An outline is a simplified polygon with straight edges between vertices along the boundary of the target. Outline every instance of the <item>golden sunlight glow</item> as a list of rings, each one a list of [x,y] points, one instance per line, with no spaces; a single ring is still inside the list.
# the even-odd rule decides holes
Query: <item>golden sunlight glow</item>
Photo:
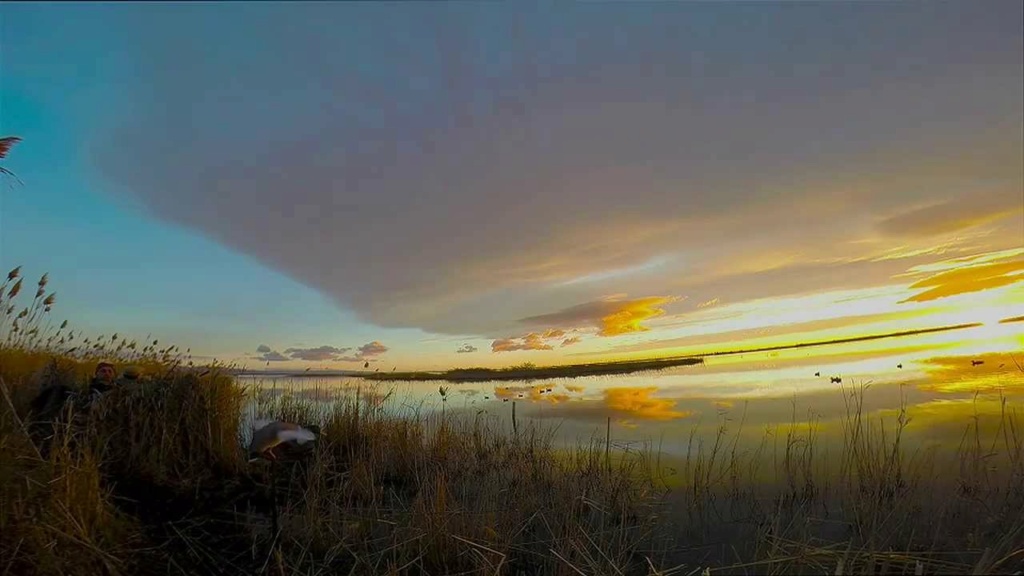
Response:
[[[701,308],[685,315],[651,323],[664,346],[658,347],[659,340],[625,349],[616,358],[626,359],[648,356],[653,352],[663,356],[713,353],[722,351],[791,346],[813,342],[824,342],[955,326],[981,324],[976,328],[929,334],[925,340],[929,346],[964,348],[965,352],[989,346],[1008,347],[1021,346],[1022,327],[1001,320],[1024,314],[1024,260],[1018,259],[1024,249],[1013,249],[952,259],[911,269],[915,275],[931,274],[908,285],[896,285],[767,299]],[[900,345],[889,340],[843,345],[848,354]],[[715,335],[736,333],[736,340],[728,341]],[[698,337],[707,334],[705,343]]]
[[[1024,361],[1011,351],[971,355],[970,357],[960,356],[930,358],[923,363],[930,377],[929,382],[918,385],[920,389],[947,393],[964,392],[970,393],[979,392],[1007,392],[1024,393],[1024,378],[1021,377],[1019,363]]]
[[[972,292],[978,292],[1010,285],[1024,280],[1024,261],[1014,261],[982,264],[974,265],[941,272],[911,285],[910,289],[928,288],[909,297],[906,301],[921,302]]]
[[[694,413],[691,411],[680,411],[675,409],[677,401],[669,399],[653,398],[652,395],[658,391],[658,387],[632,388],[625,388],[618,387],[605,389],[603,401],[606,407],[610,410],[631,417],[648,420],[670,420],[688,417]]]
[[[601,327],[598,333],[601,336],[613,336],[636,332],[644,332],[650,329],[642,324],[644,321],[664,315],[666,311],[659,307],[672,302],[678,301],[679,297],[650,297],[636,300],[625,303],[624,307],[611,314],[601,318]]]
[[[947,271],[969,265],[989,263],[1007,259],[1011,259],[1020,256],[1024,256],[1024,248],[1016,248],[1012,249],[1003,250],[944,260],[937,262],[919,265],[912,267],[905,273],[896,277],[912,276],[924,273],[930,273]]]

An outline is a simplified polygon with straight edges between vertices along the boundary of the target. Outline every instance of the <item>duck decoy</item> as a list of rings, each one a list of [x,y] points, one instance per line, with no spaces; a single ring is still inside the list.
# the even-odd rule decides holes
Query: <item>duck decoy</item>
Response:
[[[293,423],[280,421],[273,421],[255,430],[248,450],[250,463],[263,459],[274,462],[279,461],[281,457],[277,452],[282,446],[286,451],[316,440],[318,435],[313,431]]]
[[[271,530],[275,537],[272,543],[272,547],[276,545],[276,536],[280,533],[280,526],[278,504],[278,491],[279,475],[275,471],[282,458],[276,451],[283,448],[289,451],[317,439],[317,433],[311,430],[293,423],[280,421],[257,423],[248,449],[249,463],[264,459],[269,461],[275,473],[271,474]],[[319,427],[310,426],[319,432]]]
[[[984,361],[980,360],[972,360],[971,363],[972,366],[976,366],[984,364]]]
[[[898,369],[902,369],[903,367],[902,363],[898,364],[897,367]]]
[[[840,377],[830,377],[831,383],[842,383],[842,378]]]
[[[364,363],[364,369],[367,368],[369,368],[369,362],[367,361],[365,362]]]
[[[815,372],[814,376],[816,377],[820,377],[820,372]]]

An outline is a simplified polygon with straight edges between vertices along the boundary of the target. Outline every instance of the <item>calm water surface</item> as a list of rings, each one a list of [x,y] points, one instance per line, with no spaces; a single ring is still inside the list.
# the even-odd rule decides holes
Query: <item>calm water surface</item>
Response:
[[[1002,406],[1024,413],[1024,359],[1024,323],[1008,323],[947,332],[766,352],[709,357],[704,365],[628,375],[512,382],[449,383],[439,382],[375,382],[353,377],[308,378],[248,376],[241,380],[268,395],[290,395],[320,401],[358,393],[362,402],[373,404],[388,396],[381,409],[400,413],[418,411],[421,415],[442,409],[441,385],[448,386],[446,412],[490,419],[494,424],[510,428],[513,403],[520,427],[535,423],[554,431],[557,442],[568,444],[604,437],[609,420],[614,443],[619,447],[652,445],[668,456],[685,454],[692,434],[705,439],[724,424],[742,439],[757,443],[767,432],[790,426],[794,422],[815,422],[823,438],[839,433],[848,405],[843,392],[865,385],[864,412],[895,422],[902,401],[912,419],[905,432],[908,444],[955,446],[974,417],[994,433]],[[842,384],[833,383],[832,377],[842,378]]]

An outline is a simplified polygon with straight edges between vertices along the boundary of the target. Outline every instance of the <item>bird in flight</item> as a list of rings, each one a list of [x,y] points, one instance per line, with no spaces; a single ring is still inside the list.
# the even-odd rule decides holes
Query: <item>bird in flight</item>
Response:
[[[12,147],[17,143],[21,141],[22,138],[15,136],[6,137],[0,138],[0,159],[4,159]],[[13,177],[17,180],[17,176],[12,172],[4,167],[0,166],[0,174],[1,174]]]

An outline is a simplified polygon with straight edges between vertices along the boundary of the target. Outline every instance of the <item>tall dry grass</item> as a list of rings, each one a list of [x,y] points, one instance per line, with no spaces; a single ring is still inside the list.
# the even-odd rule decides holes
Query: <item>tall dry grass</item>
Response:
[[[725,419],[711,438],[692,433],[687,454],[679,463],[664,461],[657,447],[615,448],[610,430],[588,443],[567,448],[556,443],[552,430],[527,421],[497,422],[467,410],[424,411],[391,407],[398,399],[367,389],[335,399],[259,394],[214,367],[195,371],[173,347],[161,349],[151,340],[137,353],[118,338],[91,339],[84,352],[61,324],[45,328],[49,312],[44,304],[37,315],[25,314],[18,328],[44,326],[22,341],[0,332],[0,574],[742,574],[851,573],[896,574],[1012,573],[1024,567],[1024,442],[1020,409],[1004,401],[995,429],[968,418],[960,447],[947,453],[918,450],[904,440],[912,415],[905,405],[889,416],[864,410],[865,387],[842,388],[847,410],[836,429],[794,411],[792,425],[766,430],[759,443],[744,442],[745,422]],[[145,376],[114,391],[94,408],[66,414],[42,449],[27,406],[41,385],[57,383],[80,389],[100,357],[146,365]],[[242,448],[248,433],[242,423],[252,418],[274,417],[320,426],[321,438],[308,460],[278,465],[246,463]],[[19,271],[0,290],[9,308]],[[836,433],[838,444],[822,438]]]
[[[832,439],[823,439],[824,424],[812,416],[802,419],[795,412],[791,424],[768,429],[756,447],[738,448],[743,422],[735,430],[724,420],[712,439],[690,438],[690,448],[673,480],[673,527],[692,541],[692,549],[675,557],[693,563],[710,562],[718,567],[717,573],[958,574],[1019,573],[1024,567],[1024,413],[1003,397],[993,431],[986,432],[978,414],[963,421],[963,441],[954,449],[912,446],[904,442],[912,411],[904,402],[893,414],[867,414],[863,405],[869,386],[844,386],[837,391],[846,401],[846,414],[831,426]]]

